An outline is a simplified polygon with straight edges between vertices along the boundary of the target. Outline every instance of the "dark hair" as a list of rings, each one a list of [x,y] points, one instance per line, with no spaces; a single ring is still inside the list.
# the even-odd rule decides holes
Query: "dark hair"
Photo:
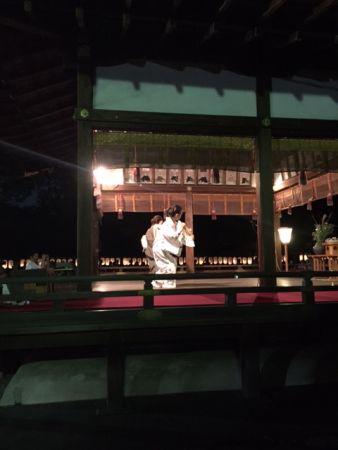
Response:
[[[163,220],[162,216],[158,215],[155,215],[151,220],[151,225],[157,224],[161,222],[162,220],[163,222]]]
[[[166,214],[166,215],[170,217],[174,217],[177,214],[181,214],[183,212],[183,208],[180,205],[176,204],[171,207],[167,209]]]

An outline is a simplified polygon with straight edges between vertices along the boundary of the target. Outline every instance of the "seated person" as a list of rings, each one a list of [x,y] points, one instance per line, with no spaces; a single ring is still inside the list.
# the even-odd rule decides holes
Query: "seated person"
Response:
[[[2,295],[9,295],[10,293],[8,286],[6,283],[2,283],[1,286],[1,291]],[[1,267],[0,270],[0,278],[5,278],[7,275],[6,270]]]
[[[40,267],[42,269],[46,269],[48,275],[54,275],[55,273],[55,271],[50,262],[50,258],[48,254],[42,254],[41,258]]]
[[[33,277],[37,276],[38,277],[48,275],[52,275],[55,273],[53,268],[49,267],[50,263],[49,262],[49,255],[43,253],[41,259],[39,258],[39,254],[35,251],[29,258],[26,263],[25,270],[39,270],[38,274],[30,273]],[[39,282],[33,283],[28,283],[24,285],[24,289],[35,291],[33,292],[40,293],[49,292],[51,289],[51,284],[47,282],[48,283]]]
[[[31,303],[27,300],[16,300],[18,301],[12,300],[4,300],[3,303],[5,304],[9,304],[17,306],[21,306],[28,305]],[[5,283],[1,283],[0,286],[2,295],[10,295],[11,293],[9,288],[7,284]],[[3,278],[7,277],[7,272],[1,266],[0,271],[0,278]]]
[[[41,267],[39,264],[39,254],[35,252],[29,258],[26,263],[25,269],[28,270],[41,269]]]

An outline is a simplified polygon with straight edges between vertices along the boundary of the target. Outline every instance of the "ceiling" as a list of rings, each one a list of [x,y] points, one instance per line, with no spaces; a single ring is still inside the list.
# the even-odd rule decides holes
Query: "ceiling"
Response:
[[[59,162],[76,163],[76,125],[73,116],[76,105],[76,60],[78,42],[90,45],[93,65],[112,65],[125,61],[142,63],[148,59],[182,68],[189,65],[204,67],[214,71],[224,68],[254,75],[260,67],[276,76],[306,75],[325,80],[338,78],[338,0],[177,0],[57,0],[2,0],[0,15],[0,127],[1,173],[8,176],[15,168],[29,170],[39,167],[53,166]]]

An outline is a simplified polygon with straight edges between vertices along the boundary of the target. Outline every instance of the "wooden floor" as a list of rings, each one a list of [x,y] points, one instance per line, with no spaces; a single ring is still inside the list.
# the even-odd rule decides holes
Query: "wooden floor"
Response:
[[[236,279],[222,278],[220,279],[206,279],[184,280],[177,280],[177,288],[198,288],[229,287],[255,287],[259,286],[259,278],[246,278]],[[105,292],[113,290],[140,290],[144,288],[144,283],[141,281],[133,281],[127,280],[123,281],[123,275],[121,275],[122,281],[106,281],[103,276],[101,281],[93,283],[93,291],[100,292]],[[277,280],[277,284],[282,287],[287,286],[302,286],[302,278],[295,278],[279,277]],[[313,278],[313,286],[319,286],[324,285],[331,286],[338,285],[338,278],[326,278]]]

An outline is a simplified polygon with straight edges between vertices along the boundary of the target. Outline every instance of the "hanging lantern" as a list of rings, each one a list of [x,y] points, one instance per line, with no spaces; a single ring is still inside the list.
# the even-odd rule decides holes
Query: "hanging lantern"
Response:
[[[329,193],[327,196],[327,201],[326,199],[327,206],[333,206],[333,198],[332,193]]]
[[[252,221],[257,221],[257,210],[255,209],[253,209],[252,214]]]
[[[292,215],[292,208],[290,204],[287,211],[288,216],[289,215]]]
[[[211,211],[211,220],[217,220],[216,210],[213,208]]]
[[[118,220],[123,220],[124,216],[123,214],[123,210],[122,208],[118,208],[117,216]]]
[[[299,184],[302,185],[306,185],[307,183],[307,179],[306,172],[303,170],[302,169],[299,173]]]
[[[307,205],[307,209],[308,211],[312,211],[312,200],[310,200],[312,199],[308,200]]]

